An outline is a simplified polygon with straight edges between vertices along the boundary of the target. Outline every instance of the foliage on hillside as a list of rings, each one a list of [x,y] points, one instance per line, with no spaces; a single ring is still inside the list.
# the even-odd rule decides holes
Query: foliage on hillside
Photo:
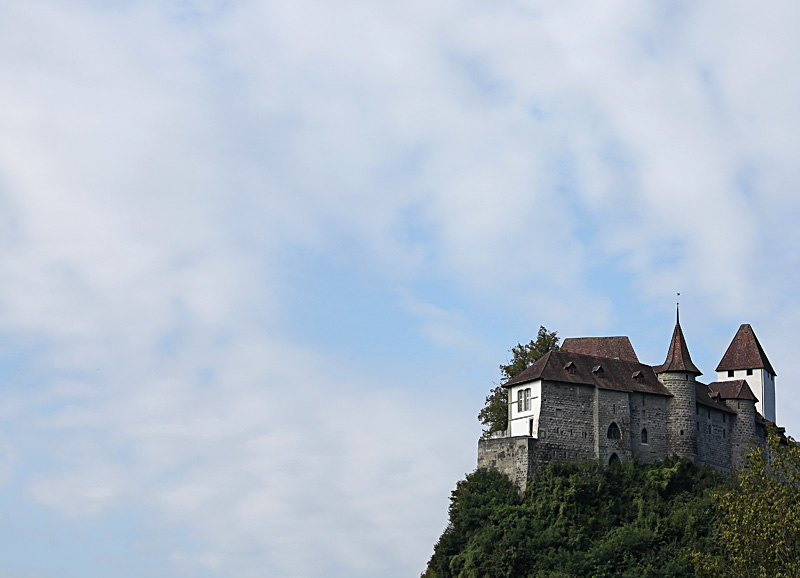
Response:
[[[756,447],[746,456],[744,465],[730,488],[716,495],[716,503],[721,513],[721,522],[718,528],[719,552],[699,552],[695,560],[698,570],[697,575],[702,578],[795,578],[800,576],[800,445],[790,437],[785,439],[774,429],[769,432],[766,445]]]
[[[694,576],[693,555],[697,552],[715,552],[715,545],[711,535],[720,515],[714,507],[714,491],[724,489],[729,482],[722,476],[683,460],[671,459],[657,465],[630,464],[604,469],[592,463],[552,464],[542,469],[521,498],[509,480],[497,471],[478,469],[458,484],[451,497],[450,523],[440,538],[422,578],[612,578],[673,578]]]

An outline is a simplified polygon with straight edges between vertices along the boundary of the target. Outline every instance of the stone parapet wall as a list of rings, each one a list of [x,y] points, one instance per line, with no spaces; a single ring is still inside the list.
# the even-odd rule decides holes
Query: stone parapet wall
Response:
[[[531,478],[536,467],[537,439],[526,436],[511,437],[487,439],[480,439],[478,443],[478,468],[495,469],[506,475],[520,488],[520,492],[524,492],[527,483]]]

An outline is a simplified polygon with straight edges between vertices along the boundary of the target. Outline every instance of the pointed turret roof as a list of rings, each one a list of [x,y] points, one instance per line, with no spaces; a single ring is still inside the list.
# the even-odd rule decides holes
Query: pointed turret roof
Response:
[[[657,374],[673,371],[680,371],[693,373],[696,375],[703,375],[692,362],[680,324],[678,319],[675,327],[666,360],[663,364],[653,368]]]
[[[736,334],[715,371],[722,371],[746,369],[765,369],[775,376],[776,374],[756,336],[750,324],[742,324]]]

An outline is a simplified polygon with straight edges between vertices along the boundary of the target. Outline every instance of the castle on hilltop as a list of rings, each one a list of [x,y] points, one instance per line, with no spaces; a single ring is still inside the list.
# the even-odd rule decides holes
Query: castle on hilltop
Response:
[[[478,443],[478,468],[495,468],[506,474],[523,490],[539,466],[552,461],[593,460],[605,465],[635,459],[650,464],[675,454],[727,473],[738,467],[751,439],[766,437],[766,427],[775,423],[775,372],[750,325],[742,324],[716,369],[717,381],[705,385],[696,379],[702,374],[692,362],[678,317],[665,362],[657,367],[640,363],[628,337],[565,338],[560,350],[549,352],[517,376],[503,384],[508,393],[508,429]]]

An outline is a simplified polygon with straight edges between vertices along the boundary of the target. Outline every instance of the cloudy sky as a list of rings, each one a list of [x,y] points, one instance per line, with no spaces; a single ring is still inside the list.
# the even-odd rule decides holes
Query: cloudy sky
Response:
[[[28,0],[0,3],[0,568],[6,578],[355,577],[398,578],[420,574],[445,523],[449,491],[475,465],[478,411],[512,345],[532,339],[540,325],[568,336],[629,335],[644,363],[663,363],[674,322],[675,292],[681,292],[682,323],[693,357],[708,381],[740,323],[752,323],[778,374],[778,420],[796,437],[800,431],[800,333],[800,7],[795,3],[482,0]]]

